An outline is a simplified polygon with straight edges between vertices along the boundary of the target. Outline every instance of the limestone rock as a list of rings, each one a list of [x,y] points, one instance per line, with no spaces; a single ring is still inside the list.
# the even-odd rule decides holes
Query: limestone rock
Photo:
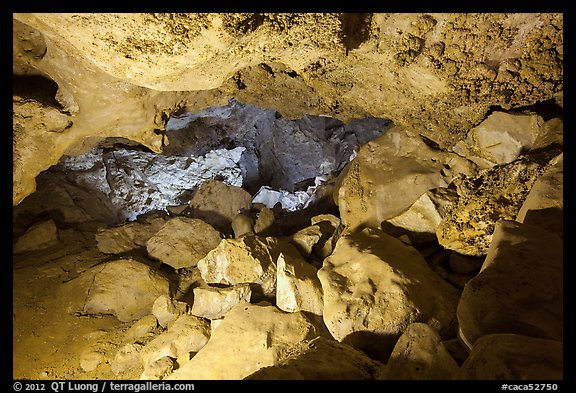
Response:
[[[412,323],[403,333],[396,344],[387,363],[387,373],[385,379],[404,380],[450,380],[458,370],[458,365],[441,341],[441,337],[433,327],[423,323]]]
[[[83,370],[88,372],[93,371],[101,364],[106,360],[104,354],[98,350],[89,347],[82,351],[80,358],[80,365]]]
[[[121,347],[116,353],[115,358],[110,362],[111,369],[114,374],[118,374],[127,370],[137,367],[141,365],[140,351],[143,345],[135,343],[130,343]]]
[[[552,118],[544,123],[542,127],[540,127],[540,132],[537,137],[534,143],[532,148],[535,149],[546,147],[554,144],[563,145],[563,121],[558,118]]]
[[[166,356],[176,359],[181,356],[192,352],[196,353],[205,346],[210,338],[210,325],[207,320],[191,315],[184,314],[178,317],[170,327],[164,332],[145,345],[140,352],[143,364],[146,368],[158,360]]]
[[[233,219],[231,223],[232,228],[235,238],[239,238],[246,235],[250,234],[254,234],[254,224],[253,220],[248,213],[243,212],[239,212]]]
[[[314,245],[312,249],[315,255],[322,259],[324,259],[332,253],[333,249],[341,230],[341,220],[337,217],[331,214],[321,214],[311,218],[311,222],[312,226],[319,226],[322,236],[318,242]]]
[[[221,240],[221,235],[209,224],[199,219],[195,219],[186,217],[177,217],[171,219],[165,223],[159,231],[147,241],[146,246],[149,255],[176,269],[186,268],[196,266],[199,260],[203,258],[212,250],[217,247]]]
[[[562,153],[550,162],[550,167],[537,179],[520,209],[516,218],[517,221],[533,225],[551,231],[563,239],[563,154]]]
[[[442,218],[435,204],[428,193],[423,194],[405,211],[399,215],[387,220],[382,223],[382,229],[386,232],[395,235],[387,230],[390,225],[401,230],[406,233],[411,242],[417,242],[424,243],[436,240],[436,230]]]
[[[197,287],[193,289],[194,297],[194,302],[191,310],[191,314],[200,317],[212,320],[221,318],[235,305],[240,302],[250,302],[251,294],[250,284],[246,283],[223,288],[219,287]]]
[[[166,295],[160,295],[154,302],[152,308],[152,313],[156,318],[159,325],[163,327],[167,327],[169,323],[173,321],[186,312],[189,306],[184,302],[178,301],[173,299]]]
[[[257,285],[264,296],[274,297],[276,292],[276,261],[280,252],[285,252],[290,246],[273,237],[246,236],[239,239],[225,239],[213,250],[198,262],[198,267],[205,282],[209,284],[219,284],[234,285],[242,283],[253,283]],[[298,253],[294,249],[292,253]]]
[[[158,324],[156,317],[153,315],[146,315],[134,323],[132,325],[125,333],[123,338],[123,342],[127,343],[131,343],[147,335],[152,332],[157,328]]]
[[[319,226],[317,225],[313,225],[302,229],[298,231],[291,236],[291,242],[298,250],[304,257],[309,257],[311,254],[314,246],[319,242],[323,235]]]
[[[511,163],[497,166],[483,172],[475,178],[464,179],[458,185],[459,200],[442,219],[436,233],[439,242],[443,247],[465,255],[478,256],[485,256],[491,242],[495,223],[499,220],[511,220],[515,219],[524,201],[535,182],[547,168],[551,159],[558,154],[558,149],[553,148],[529,153],[515,161]]]
[[[58,234],[58,229],[53,220],[48,220],[33,225],[21,236],[18,239],[14,245],[13,252],[16,253],[21,253],[45,249],[58,243],[59,239]]]
[[[97,242],[97,246],[100,251],[107,254],[115,254],[129,251],[143,247],[146,247],[146,242],[155,234],[159,231],[166,221],[160,217],[152,217],[144,220],[133,222],[110,228],[102,228],[94,235]]]
[[[289,312],[307,311],[317,315],[322,315],[323,303],[322,286],[317,276],[317,269],[302,259],[293,257],[289,254],[285,255],[281,253],[277,260],[276,293],[276,306],[282,310]]]
[[[325,259],[323,266],[317,273],[322,285],[324,298],[323,319],[333,337],[339,341],[347,343],[366,352],[370,357],[386,359],[392,351],[394,344],[405,329],[413,322],[425,322],[437,328],[444,339],[455,337],[456,321],[455,311],[459,296],[459,292],[439,277],[430,268],[424,259],[414,248],[383,232],[372,228],[367,228],[359,232],[347,233],[341,236],[332,255]]]
[[[538,114],[511,114],[499,111],[495,111],[476,127],[469,131],[465,140],[457,143],[452,150],[456,153],[469,159],[474,162],[481,168],[490,168],[496,165],[509,163],[517,159],[521,153],[532,148],[544,123],[543,119]]]
[[[559,237],[545,230],[533,226],[512,221],[501,221],[496,224],[494,236],[484,263],[479,274],[467,283],[463,291],[458,307],[459,337],[471,348],[478,339],[485,335],[499,333],[511,333],[540,338],[562,340],[563,334],[563,245]]]
[[[307,114],[335,116],[347,123],[356,118],[369,116],[391,119],[396,124],[413,124],[443,147],[451,146],[486,115],[490,107],[516,108],[556,98],[560,103],[563,87],[563,13],[479,13],[474,21],[474,38],[470,37],[470,18],[464,13],[377,13],[363,14],[289,13],[283,14],[191,13],[178,15],[138,13],[115,14],[15,13],[13,39],[14,74],[25,71],[52,77],[58,85],[56,99],[64,108],[62,112],[56,103],[49,106],[62,119],[37,128],[51,115],[46,114],[43,119],[23,111],[16,111],[25,131],[14,128],[15,157],[21,156],[14,170],[14,206],[33,190],[35,176],[56,162],[70,148],[95,143],[107,137],[121,137],[138,142],[159,153],[165,138],[152,130],[164,129],[166,116],[185,105],[189,111],[225,104],[230,97],[262,107],[277,109],[282,116],[297,118]],[[486,53],[505,54],[499,61],[487,61]],[[62,123],[63,127],[51,128],[52,123]],[[326,134],[333,134],[333,127],[326,127]],[[75,123],[66,130],[70,117]]]
[[[305,340],[310,340],[320,335],[321,328],[317,326],[302,313],[286,313],[271,305],[255,304],[240,302],[231,309],[214,332],[208,342],[190,361],[170,375],[167,379],[220,380],[240,380],[265,367],[278,364],[289,356],[293,348]]]
[[[262,236],[266,236],[268,231],[272,226],[275,220],[275,216],[273,210],[267,207],[262,207],[258,213],[257,218],[254,225],[254,229],[255,233]]]
[[[495,380],[540,381],[563,380],[563,343],[559,341],[524,336],[513,334],[490,334],[482,337],[475,343],[471,353],[455,375],[454,380]]]
[[[373,140],[362,146],[357,156],[340,176],[341,184],[335,188],[335,196],[343,224],[353,230],[363,226],[379,228],[382,221],[395,217],[405,211],[423,194],[430,189],[447,186],[460,172],[469,176],[474,172],[473,164],[455,154],[434,149],[428,146],[414,130],[398,126],[389,129],[384,135]]]
[[[174,359],[168,356],[165,356],[150,363],[145,365],[144,370],[140,377],[140,380],[161,380],[170,375],[174,368]]]
[[[262,368],[244,379],[248,380],[373,380],[381,371],[385,365],[371,359],[362,352],[357,350],[350,346],[324,337],[318,337],[312,340],[303,342],[301,346],[295,348],[294,353],[285,360],[276,365]]]
[[[223,182],[215,180],[210,180],[203,183],[191,199],[189,204],[192,209],[192,217],[199,218],[203,220],[219,230],[225,232],[230,232],[230,228],[232,221],[240,210],[248,210],[252,202],[252,196],[240,187],[227,185]]]
[[[167,295],[169,291],[169,283],[166,278],[145,264],[132,259],[121,259],[103,263],[93,267],[82,273],[79,277],[61,285],[59,294],[65,308],[70,313],[93,314],[111,314],[116,316],[120,321],[127,322],[135,320],[151,313],[154,301],[161,295]]]

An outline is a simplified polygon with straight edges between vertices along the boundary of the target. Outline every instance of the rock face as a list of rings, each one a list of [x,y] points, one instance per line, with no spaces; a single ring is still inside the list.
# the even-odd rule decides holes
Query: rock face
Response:
[[[218,319],[224,317],[227,312],[239,302],[250,302],[251,294],[251,290],[249,284],[245,283],[223,288],[217,287],[198,287],[193,289],[194,297],[194,301],[192,306],[191,313],[196,316],[212,320]]]
[[[540,116],[535,114],[512,114],[496,111],[489,116],[479,125],[469,131],[465,140],[457,143],[454,147],[453,151],[475,162],[479,168],[490,168],[497,165],[510,163],[518,158],[522,152],[530,150],[534,145],[540,132],[540,128],[544,122]]]
[[[221,380],[236,380],[243,379],[262,368],[274,365],[279,363],[288,357],[292,350],[304,341],[314,339],[320,335],[321,330],[301,313],[285,313],[270,305],[258,305],[242,302],[234,306],[226,315],[207,343],[191,360],[173,373],[168,379]]]
[[[443,247],[465,255],[482,256],[486,254],[491,242],[495,224],[499,220],[514,220],[534,183],[544,172],[548,167],[550,162],[560,152],[555,148],[550,148],[528,154],[511,163],[497,166],[489,170],[484,171],[476,177],[464,179],[457,185],[459,197],[458,201],[450,207],[440,223],[436,232],[438,241]]]
[[[276,261],[280,252],[290,252],[297,255],[297,251],[285,244],[271,237],[246,236],[239,239],[223,239],[218,246],[198,262],[198,267],[205,282],[209,284],[219,284],[234,285],[244,283],[252,283],[258,286],[260,294],[271,297],[276,295]]]
[[[204,183],[196,192],[190,201],[191,215],[193,217],[201,219],[210,224],[215,228],[224,232],[231,232],[231,223],[240,211],[245,210],[249,210],[252,202],[252,196],[240,187],[230,186],[220,181],[212,180]]]
[[[14,253],[21,253],[44,249],[52,246],[58,243],[58,229],[52,220],[41,222],[33,225],[21,236],[18,239],[14,245],[13,250]]]
[[[158,232],[147,241],[146,248],[149,255],[176,269],[191,267],[196,266],[199,260],[203,258],[212,250],[216,248],[222,239],[220,233],[214,229],[211,225],[199,219],[195,219],[186,217],[176,217],[166,222]]]
[[[537,179],[519,211],[516,220],[525,223],[537,226],[552,232],[563,239],[563,154],[560,154],[550,162],[550,166],[542,176]]]
[[[421,255],[413,248],[379,230],[367,228],[360,232],[344,234],[338,241],[334,252],[326,259],[318,274],[323,289],[324,301],[323,320],[335,339],[363,350],[372,357],[387,359],[400,335],[412,322],[424,322],[436,327],[444,338],[455,336],[456,322],[455,312],[459,295],[457,290],[441,279],[430,269]]]
[[[142,362],[146,368],[166,356],[176,359],[192,352],[195,353],[201,350],[210,339],[210,324],[204,319],[185,314],[180,316],[170,326],[167,331],[157,336],[151,341],[144,346],[140,352]]]
[[[276,304],[279,309],[289,312],[306,311],[318,315],[322,315],[323,303],[322,287],[317,275],[317,269],[313,266],[302,259],[293,257],[289,254],[285,255],[281,253],[277,260],[276,291]]]
[[[284,117],[297,118],[306,114],[334,116],[345,122],[360,117],[389,118],[397,124],[419,126],[427,136],[445,147],[455,143],[494,106],[510,109],[552,99],[563,90],[563,13],[463,14],[459,13],[335,14],[294,13],[284,14],[137,14],[15,13],[13,25],[13,73],[27,79],[41,74],[51,87],[40,90],[52,101],[35,106],[49,122],[30,115],[31,108],[15,111],[22,124],[14,128],[16,180],[12,203],[17,204],[34,189],[34,179],[38,173],[56,162],[63,154],[88,150],[106,136],[128,138],[158,152],[162,148],[163,134],[153,130],[163,130],[170,114],[183,107],[191,111],[224,104],[232,96],[245,103],[278,110]],[[19,100],[32,98],[32,94],[17,90]]]
[[[167,279],[143,263],[130,259],[122,259],[103,263],[91,268],[75,279],[62,284],[59,295],[64,303],[64,307],[69,313],[92,314],[111,314],[116,316],[120,321],[127,322],[133,321],[151,313],[154,301],[161,295],[167,295],[169,291],[169,283]]]
[[[471,353],[453,378],[457,380],[547,380],[563,380],[563,343],[559,341],[536,338],[513,334],[493,334],[484,336],[476,342]]]
[[[470,162],[456,155],[431,148],[426,144],[414,130],[396,126],[387,131],[384,135],[369,142],[362,146],[358,154],[341,175],[340,186],[335,189],[334,196],[339,209],[342,222],[352,230],[365,226],[378,228],[383,221],[394,217],[405,211],[423,194],[430,189],[447,186],[460,172],[470,176],[475,172]]]
[[[371,359],[361,352],[348,345],[323,337],[319,337],[304,343],[301,347],[296,348],[295,353],[285,360],[276,365],[263,368],[245,378],[247,380],[372,380],[381,375],[384,365]]]
[[[385,379],[404,380],[450,380],[458,370],[458,365],[444,346],[438,333],[433,327],[423,323],[412,323],[404,332],[396,344],[387,364],[387,371]]]
[[[471,348],[482,336],[499,333],[512,333],[522,335],[563,341],[563,252],[562,241],[558,236],[537,227],[512,221],[501,221],[496,224],[494,236],[484,263],[479,274],[467,283],[462,293],[458,306],[459,337]]]
[[[163,217],[150,217],[143,220],[129,223],[114,227],[104,227],[95,234],[95,238],[97,242],[97,246],[100,251],[107,254],[115,254],[129,251],[141,248],[145,248],[148,240],[159,231],[166,222]]]

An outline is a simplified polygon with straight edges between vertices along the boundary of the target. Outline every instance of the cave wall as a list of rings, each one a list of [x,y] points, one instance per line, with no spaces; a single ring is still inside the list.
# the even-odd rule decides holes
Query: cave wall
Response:
[[[164,132],[169,116],[178,110],[196,111],[213,106],[226,105],[229,99],[276,110],[287,118],[296,119],[308,114],[330,116],[346,122],[365,117],[387,118],[396,124],[411,126],[443,148],[450,149],[493,108],[519,108],[550,100],[562,103],[563,79],[563,15],[547,13],[481,14],[437,13],[353,14],[215,14],[47,14],[19,13],[13,18],[13,73],[18,77],[13,92],[13,205],[17,204],[34,191],[36,175],[57,162],[61,156],[86,152],[107,137],[123,137],[159,152],[169,141]],[[39,86],[32,95],[26,87],[34,82]]]

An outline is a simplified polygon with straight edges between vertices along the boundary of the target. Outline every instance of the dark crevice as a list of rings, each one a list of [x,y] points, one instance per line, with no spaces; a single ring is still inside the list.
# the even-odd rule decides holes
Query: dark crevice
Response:
[[[52,107],[62,110],[65,108],[56,100],[56,95],[58,91],[58,87],[57,83],[50,79],[39,75],[13,75],[13,95],[35,100],[45,106]]]
[[[547,121],[554,118],[558,118],[563,120],[563,108],[557,104],[554,99],[550,99],[545,101],[539,102],[533,105],[526,106],[510,109],[505,109],[497,105],[491,106],[485,117],[486,118],[490,115],[495,112],[504,112],[512,114],[521,114],[529,112],[535,113],[542,117],[544,121]]]
[[[341,39],[346,49],[346,55],[351,50],[357,49],[361,44],[369,39],[370,33],[370,29],[372,18],[372,14],[368,13],[344,13],[339,16],[342,26],[341,35]]]

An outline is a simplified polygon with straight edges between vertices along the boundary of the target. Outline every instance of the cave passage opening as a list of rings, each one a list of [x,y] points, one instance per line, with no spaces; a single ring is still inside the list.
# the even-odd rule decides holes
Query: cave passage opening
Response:
[[[182,211],[202,184],[209,180],[217,180],[231,186],[242,188],[252,196],[252,203],[287,212],[296,212],[331,198],[334,180],[346,165],[354,158],[358,147],[383,134],[392,124],[391,120],[376,118],[359,119],[346,124],[336,118],[307,115],[295,121],[282,117],[277,111],[240,103],[232,98],[226,106],[207,108],[198,112],[178,111],[168,118],[164,132],[165,144],[162,153],[158,154],[143,146],[122,138],[107,138],[90,151],[78,156],[63,156],[58,163],[37,176],[37,190],[14,208],[14,226],[16,234],[40,219],[50,218],[63,225],[95,221],[113,225],[134,221],[139,217],[156,211],[169,212]]]

